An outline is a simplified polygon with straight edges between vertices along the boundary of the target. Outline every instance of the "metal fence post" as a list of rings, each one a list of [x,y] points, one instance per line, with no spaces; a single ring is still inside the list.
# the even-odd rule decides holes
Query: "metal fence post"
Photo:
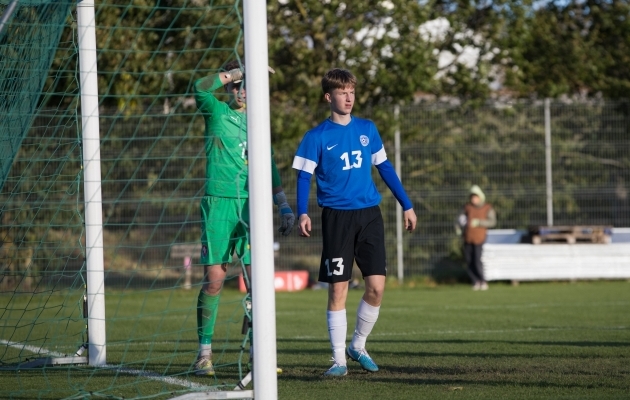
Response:
[[[547,216],[547,226],[553,226],[553,195],[552,172],[552,164],[551,166],[552,158],[551,137],[550,104],[550,99],[546,98],[544,102],[545,136],[545,153],[546,175],[546,194]]]
[[[404,279],[403,248],[403,237],[402,214],[402,206],[396,202],[396,230],[397,264],[398,280],[399,284],[402,284]],[[400,140],[400,108],[397,104],[394,109],[394,114],[396,127],[395,132],[395,169],[398,176],[402,183],[401,170],[401,158],[400,149],[401,145]]]

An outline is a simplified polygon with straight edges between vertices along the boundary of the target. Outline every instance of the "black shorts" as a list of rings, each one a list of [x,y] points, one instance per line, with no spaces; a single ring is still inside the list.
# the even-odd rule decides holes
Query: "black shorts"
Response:
[[[337,210],[325,207],[322,212],[322,224],[323,248],[320,266],[319,281],[331,283],[349,281],[352,276],[353,264],[355,260],[364,277],[372,275],[386,275],[386,258],[384,238],[384,226],[381,212],[378,206],[356,210]]]

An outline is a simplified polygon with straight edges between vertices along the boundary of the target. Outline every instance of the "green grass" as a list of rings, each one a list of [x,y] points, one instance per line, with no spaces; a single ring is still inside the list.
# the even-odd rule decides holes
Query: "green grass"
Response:
[[[466,285],[387,288],[377,325],[368,340],[367,348],[382,370],[376,373],[363,372],[357,363],[349,362],[348,377],[325,379],[321,375],[331,364],[325,313],[326,291],[310,291],[276,294],[278,364],[285,371],[278,378],[279,399],[410,399],[429,398],[452,399],[630,399],[630,282],[530,283],[514,287],[504,284],[493,284],[488,292],[474,292]],[[146,292],[116,291],[107,293],[107,363],[122,366],[126,372],[79,367],[51,367],[43,369],[0,372],[0,399],[56,399],[80,395],[126,398],[169,398],[187,382],[199,385],[236,383],[239,376],[237,360],[241,343],[241,294],[233,290],[225,290],[220,310],[221,318],[213,344],[218,371],[216,380],[189,374],[196,350],[196,292],[177,289]],[[354,324],[354,316],[362,291],[352,290],[348,300],[349,338]],[[44,342],[59,352],[72,352],[65,342],[50,339]],[[139,370],[155,372],[155,380],[133,374]],[[0,322],[0,333],[6,335],[10,322]],[[21,300],[13,298],[10,304],[16,309]],[[9,358],[8,353],[17,349],[7,349],[1,360]],[[32,335],[32,344],[44,335]],[[9,301],[0,296],[0,307]],[[39,319],[53,318],[43,313]],[[45,328],[39,324],[32,332]]]

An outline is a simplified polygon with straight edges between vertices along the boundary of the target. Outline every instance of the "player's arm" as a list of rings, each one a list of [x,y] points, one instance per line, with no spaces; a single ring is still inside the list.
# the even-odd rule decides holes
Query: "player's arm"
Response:
[[[243,72],[238,68],[228,71],[223,71],[216,74],[210,75],[206,77],[198,79],[195,83],[195,90],[198,92],[212,92],[217,89],[228,84],[229,83],[243,79]]]
[[[196,105],[200,111],[207,113],[212,113],[213,108],[218,105],[219,101],[214,95],[213,92],[222,86],[222,82],[217,73],[197,80],[194,84],[195,96]]]
[[[239,68],[225,72],[225,71],[210,75],[199,79],[194,82],[195,99],[198,108],[204,112],[211,112],[212,109],[218,101],[214,96],[213,92],[229,83],[243,78],[243,74]]]
[[[454,225],[456,234],[461,237],[463,229],[466,227],[468,221],[465,209],[462,208],[459,213],[457,217]]]
[[[278,169],[272,156],[272,184],[273,188],[272,190],[274,203],[278,208],[281,220],[281,226],[278,231],[282,233],[283,236],[288,236],[292,230],[295,220],[295,216],[287,201],[286,195],[282,187],[282,183]]]
[[[311,220],[307,213],[308,200],[310,189],[310,185],[312,174],[306,171],[300,170],[297,177],[297,207],[299,218],[299,223],[300,235],[306,237],[310,237],[311,225]]]
[[[213,75],[200,79],[195,82],[195,89],[199,91],[213,91],[232,82],[239,82],[243,80],[245,76],[244,68],[235,68],[228,71],[223,71]],[[273,74],[275,71],[272,67],[267,67],[269,72]]]
[[[496,214],[495,210],[491,208],[488,212],[486,219],[482,219],[478,221],[478,226],[485,228],[492,228],[497,225],[496,224]]]
[[[385,159],[384,161],[376,165],[375,165],[381,177],[404,210],[403,215],[406,229],[411,231],[415,229],[417,220],[413,206],[402,185],[402,184],[389,160]]]
[[[308,131],[299,145],[293,161],[292,168],[298,170],[297,181],[297,208],[299,219],[299,223],[300,235],[306,237],[310,237],[311,225],[311,220],[307,213],[311,179],[318,164],[317,160],[321,159],[320,146],[316,135],[312,135]]]

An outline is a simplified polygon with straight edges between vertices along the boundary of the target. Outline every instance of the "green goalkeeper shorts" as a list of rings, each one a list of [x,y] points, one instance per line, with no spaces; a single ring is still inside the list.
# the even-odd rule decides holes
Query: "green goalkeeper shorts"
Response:
[[[247,265],[251,264],[248,225],[249,227],[249,210],[248,199],[225,198],[206,195],[202,198],[200,206],[201,216],[201,241],[202,245],[200,263],[204,265],[214,265],[232,262],[233,253],[235,254]]]

